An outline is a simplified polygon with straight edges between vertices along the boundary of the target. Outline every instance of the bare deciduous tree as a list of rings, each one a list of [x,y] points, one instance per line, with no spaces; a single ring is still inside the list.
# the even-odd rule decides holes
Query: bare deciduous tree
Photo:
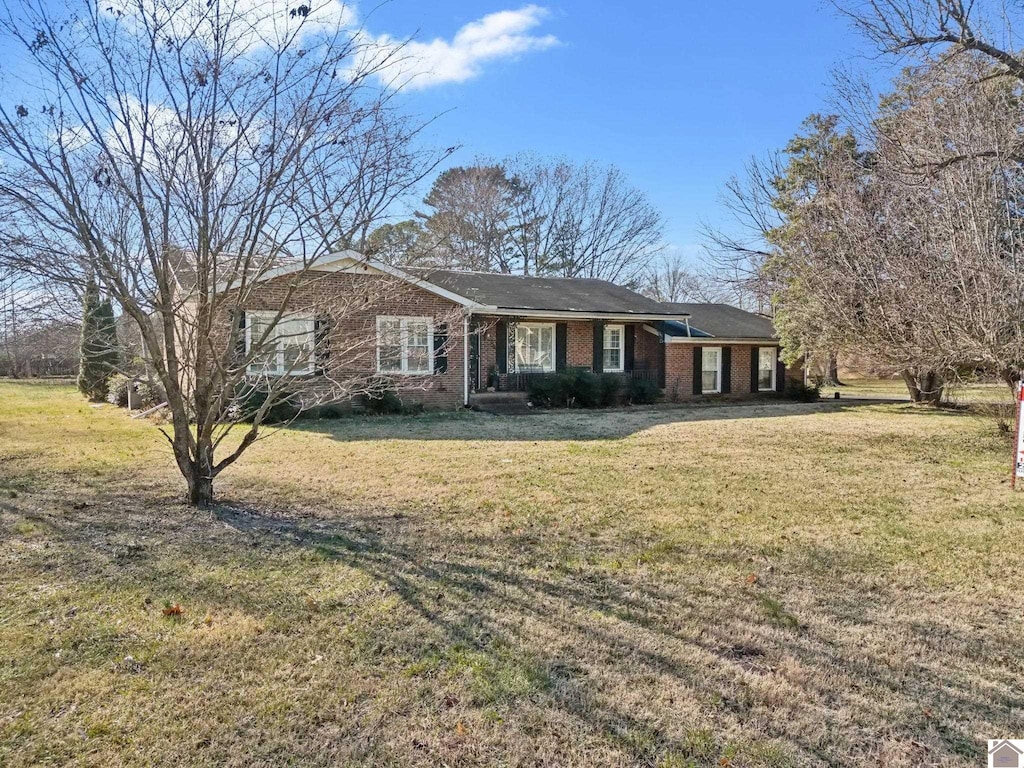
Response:
[[[140,333],[145,366],[166,399],[171,425],[167,435],[193,504],[210,503],[214,480],[260,436],[263,417],[290,392],[297,375],[323,364],[305,328],[290,320],[297,308],[310,309],[312,288],[324,275],[316,270],[337,243],[360,242],[390,204],[433,169],[442,156],[421,153],[412,146],[419,128],[402,120],[373,79],[402,49],[377,50],[339,23],[337,4],[320,2],[291,7],[224,0],[122,0],[97,4],[83,0],[58,17],[52,4],[33,0],[8,7],[0,19],[5,49],[20,61],[17,76],[32,86],[9,87],[0,105],[0,257],[9,267],[54,284],[80,286],[91,273]],[[332,349],[323,400],[337,399],[371,385],[339,367],[354,351]],[[291,272],[258,324],[243,325],[244,312],[262,281],[285,267]],[[376,288],[312,310],[339,324],[392,289],[379,282]],[[240,436],[231,430],[233,415],[257,386],[265,396]],[[272,354],[278,375],[251,376],[267,368]]]
[[[630,186],[621,170],[592,163],[574,164],[564,161],[554,161],[527,154],[496,162],[480,160],[473,166],[448,170],[438,178],[425,201],[432,210],[416,214],[423,223],[424,234],[418,239],[414,258],[447,268],[541,275],[599,278],[622,283],[637,283],[647,266],[662,251],[663,222],[660,214],[641,191]]]
[[[719,302],[722,297],[709,282],[707,277],[694,270],[679,252],[669,252],[652,262],[644,272],[640,284],[641,292],[653,299],[660,302],[678,303],[683,302]]]
[[[903,376],[914,399],[937,403],[945,385],[962,373],[982,369],[1015,378],[1024,356],[1019,320],[1024,275],[1017,265],[1020,248],[1019,200],[1024,176],[1011,154],[1023,119],[1019,94],[1006,77],[990,77],[993,69],[983,57],[963,55],[936,60],[903,75],[872,117],[871,146],[859,151],[826,120],[790,146],[785,185],[772,203],[786,214],[786,224],[768,235],[778,252],[766,265],[778,308],[777,320],[790,356],[822,348],[866,352],[878,367]]]

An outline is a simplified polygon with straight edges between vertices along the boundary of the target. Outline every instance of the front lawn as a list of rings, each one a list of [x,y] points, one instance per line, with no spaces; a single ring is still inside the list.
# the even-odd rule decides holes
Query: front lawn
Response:
[[[1010,447],[989,421],[959,411],[932,412],[908,405],[792,404],[491,417],[477,414],[322,421],[279,432],[258,444],[218,482],[223,504],[209,513],[186,509],[164,439],[152,426],[110,406],[90,406],[64,385],[0,383],[0,765],[345,765],[856,766],[981,765],[987,738],[1024,736],[1024,496],[1009,491]]]

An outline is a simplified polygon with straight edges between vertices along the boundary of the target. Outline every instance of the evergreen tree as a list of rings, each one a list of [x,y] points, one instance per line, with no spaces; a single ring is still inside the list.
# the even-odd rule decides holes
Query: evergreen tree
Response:
[[[108,379],[116,371],[119,359],[116,334],[116,327],[111,301],[107,299],[102,299],[95,281],[90,279],[87,283],[83,298],[83,311],[80,347],[80,369],[77,382],[79,390],[92,401],[101,401],[106,397]]]

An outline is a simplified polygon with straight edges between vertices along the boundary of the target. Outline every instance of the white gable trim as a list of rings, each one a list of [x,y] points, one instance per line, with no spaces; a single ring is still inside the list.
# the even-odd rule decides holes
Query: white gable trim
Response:
[[[345,250],[326,255],[308,267],[299,264],[284,266],[269,270],[259,275],[251,282],[262,282],[286,275],[306,271],[312,273],[320,272],[324,273],[339,272],[354,274],[366,274],[389,275],[467,308],[478,310],[486,310],[490,308],[407,273],[400,269],[369,258],[353,250]],[[216,292],[238,289],[241,281],[219,283],[215,288]]]

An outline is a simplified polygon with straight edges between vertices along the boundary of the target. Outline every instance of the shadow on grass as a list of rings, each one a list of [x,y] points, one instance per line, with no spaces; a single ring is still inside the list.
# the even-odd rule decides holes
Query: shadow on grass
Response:
[[[482,440],[515,441],[602,440],[621,439],[656,426],[690,422],[708,422],[781,418],[851,411],[882,404],[899,413],[922,411],[911,404],[839,401],[822,401],[814,403],[799,403],[781,400],[763,402],[644,406],[603,410],[578,409],[542,411],[535,414],[504,416],[472,412],[423,414],[418,416],[348,417],[335,420],[299,421],[292,424],[292,429],[326,435],[342,441],[383,440]]]
[[[255,616],[299,615],[308,593],[292,581],[276,588],[244,566],[253,555],[271,569],[337,563],[359,572],[398,600],[415,644],[397,651],[375,651],[381,684],[401,685],[401,674],[388,679],[383,670],[406,664],[407,671],[470,665],[478,685],[472,707],[497,709],[511,723],[568,740],[562,762],[618,754],[632,765],[713,764],[733,754],[739,765],[882,764],[895,747],[928,763],[967,763],[984,757],[977,733],[1005,733],[1024,701],[1012,684],[1021,680],[1004,665],[1014,639],[911,618],[879,620],[876,610],[899,598],[876,585],[850,595],[847,607],[822,600],[811,617],[789,614],[783,581],[772,588],[721,575],[749,571],[748,555],[695,541],[662,553],[665,559],[643,568],[607,566],[596,547],[573,556],[540,535],[514,530],[490,537],[431,525],[430,521],[400,514],[349,516],[344,519],[295,516],[224,505],[206,517],[171,507],[159,518],[125,498],[110,504],[34,516],[61,550],[41,554],[37,569],[63,569],[91,588],[116,584],[175,594]],[[475,762],[424,738],[416,760],[399,752],[379,753],[414,762]],[[537,750],[532,759],[545,760],[526,732],[498,737],[521,740],[516,750]],[[368,628],[376,647],[391,648],[390,629]],[[919,651],[894,662],[884,656],[911,640]],[[392,743],[406,737],[401,717],[387,721]],[[817,586],[822,573],[797,574],[795,587]],[[159,555],[172,548],[182,564],[170,571]],[[872,651],[855,638],[880,636]],[[833,551],[830,569],[850,567]],[[592,751],[573,752],[577,740]]]

